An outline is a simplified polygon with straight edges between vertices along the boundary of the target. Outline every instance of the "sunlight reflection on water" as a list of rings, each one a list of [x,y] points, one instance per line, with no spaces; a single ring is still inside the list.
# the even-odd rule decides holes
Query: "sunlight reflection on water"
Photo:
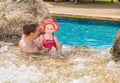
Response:
[[[74,49],[69,47],[70,46],[63,46],[63,48],[62,50],[64,51],[62,56],[66,55],[65,56],[64,58],[58,57],[59,58],[53,57],[43,56],[31,57],[35,55],[24,56],[26,55],[24,54],[19,52],[18,48],[12,44],[10,43],[0,42],[0,57],[1,55],[0,62],[0,83],[5,83],[3,82],[12,83],[36,83],[78,83],[120,83],[120,65],[115,63],[112,59],[112,57],[110,53],[109,54],[109,49],[98,51],[93,49],[82,47],[77,48],[75,47]],[[69,53],[64,53],[67,52]],[[73,53],[74,55],[71,54]]]

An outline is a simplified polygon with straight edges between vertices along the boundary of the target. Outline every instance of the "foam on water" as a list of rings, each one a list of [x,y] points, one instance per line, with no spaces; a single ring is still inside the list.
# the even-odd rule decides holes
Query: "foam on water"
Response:
[[[0,69],[2,73],[0,73],[0,81],[3,82],[9,81],[12,82],[19,82],[17,83],[25,82],[23,83],[34,81],[32,82],[36,81],[36,82],[40,81],[40,78],[42,81],[42,77],[45,77],[43,73],[42,72],[38,72],[38,71],[35,66],[26,67],[25,65],[21,65],[19,68],[14,65],[11,66],[7,68],[1,69]]]
[[[39,83],[80,83],[104,83],[118,83],[120,82],[119,78],[120,76],[119,71],[120,73],[120,66],[113,61],[109,52],[109,49],[103,50],[95,50],[90,48],[82,47],[77,47],[63,46],[62,53],[62,59],[61,57],[57,58],[49,57],[50,58],[37,59],[42,55],[35,57],[30,57],[35,55],[27,55],[27,56],[19,52],[18,48],[15,45],[3,42],[1,43],[0,44],[0,82],[3,83],[7,82],[14,83],[28,83],[32,82]],[[48,57],[46,56],[41,56],[44,57]],[[58,56],[60,55],[55,55]]]

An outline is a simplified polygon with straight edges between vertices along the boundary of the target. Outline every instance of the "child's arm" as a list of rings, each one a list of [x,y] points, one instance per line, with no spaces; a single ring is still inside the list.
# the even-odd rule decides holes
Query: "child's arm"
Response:
[[[58,40],[56,36],[54,36],[55,44],[56,42],[57,50],[60,51],[61,49],[61,45]]]
[[[43,50],[48,51],[48,49],[44,47],[42,42],[43,40],[42,34],[39,38],[41,39],[39,39]]]

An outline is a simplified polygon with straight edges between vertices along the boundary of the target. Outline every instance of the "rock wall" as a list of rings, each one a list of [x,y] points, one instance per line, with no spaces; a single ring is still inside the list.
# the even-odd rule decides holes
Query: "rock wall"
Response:
[[[113,56],[117,57],[115,58],[120,58],[120,30],[118,33],[115,41],[112,49],[112,52],[111,52]]]
[[[50,18],[50,15],[48,10],[46,6],[42,0],[6,0],[6,2],[0,4],[0,40],[5,41],[13,42],[17,42],[17,40],[19,40],[23,32],[22,31],[22,26],[23,26],[25,22],[30,21],[34,22],[38,22],[39,26],[40,25],[42,21],[46,18]]]

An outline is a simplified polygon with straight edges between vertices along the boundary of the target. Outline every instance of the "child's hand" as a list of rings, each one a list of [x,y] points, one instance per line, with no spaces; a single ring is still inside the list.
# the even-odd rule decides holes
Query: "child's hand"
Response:
[[[48,51],[49,51],[49,49],[44,47],[43,46],[43,50]]]

